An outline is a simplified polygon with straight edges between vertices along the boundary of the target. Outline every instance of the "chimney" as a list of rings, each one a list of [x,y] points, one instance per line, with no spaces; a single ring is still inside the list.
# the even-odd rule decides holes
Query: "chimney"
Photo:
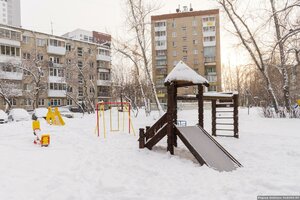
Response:
[[[192,4],[190,2],[190,11],[193,11]]]
[[[176,11],[178,14],[180,11],[180,5],[178,5],[178,9],[177,7]]]
[[[188,6],[183,6],[183,12],[188,12]]]

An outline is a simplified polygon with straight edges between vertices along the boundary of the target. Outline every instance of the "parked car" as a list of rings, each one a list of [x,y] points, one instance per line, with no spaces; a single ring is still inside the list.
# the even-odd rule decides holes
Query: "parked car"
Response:
[[[46,118],[48,112],[48,109],[46,108],[37,108],[33,111],[32,118],[32,119],[41,118],[47,119]]]
[[[2,110],[0,110],[0,124],[7,123],[8,121],[8,117],[6,113]]]
[[[71,112],[68,107],[59,107],[58,109],[61,115],[62,116],[68,118],[74,118],[74,113]]]
[[[30,120],[30,116],[28,112],[24,109],[19,108],[15,108],[15,109],[10,110],[8,117],[8,121],[26,121]]]

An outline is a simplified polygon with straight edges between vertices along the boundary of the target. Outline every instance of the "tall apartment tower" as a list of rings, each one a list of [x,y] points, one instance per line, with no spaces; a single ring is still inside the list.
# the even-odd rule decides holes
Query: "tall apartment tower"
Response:
[[[160,102],[166,102],[166,87],[164,87],[164,80],[167,75],[180,60],[184,61],[189,66],[201,75],[206,77],[206,79],[210,82],[210,86],[207,91],[221,91],[221,67],[220,44],[219,10],[217,9],[212,10],[194,11],[185,6],[182,11],[180,9],[176,9],[176,13],[153,16],[151,17],[152,27],[152,50],[153,76]],[[197,93],[196,88],[183,88],[177,92],[180,95],[189,95]]]
[[[13,25],[11,26],[21,27],[21,13],[20,4],[20,0],[0,0],[0,23],[2,24]]]

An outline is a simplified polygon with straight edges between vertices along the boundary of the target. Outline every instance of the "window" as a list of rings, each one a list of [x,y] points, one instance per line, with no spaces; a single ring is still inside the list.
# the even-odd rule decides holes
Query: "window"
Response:
[[[172,37],[176,37],[176,32],[172,32]]]
[[[38,104],[40,106],[44,106],[45,104],[45,100],[43,99],[39,99]]]
[[[186,42],[187,41],[187,37],[185,36],[183,37],[182,38],[183,42]]]
[[[64,69],[56,68],[52,67],[50,68],[49,69],[49,76],[60,77],[64,77]]]
[[[207,36],[209,37],[204,37],[204,42],[210,42],[215,41],[215,36]]]
[[[82,74],[79,74],[78,77],[78,83],[81,84],[83,83],[83,78]]]
[[[83,97],[83,89],[84,88],[80,87],[78,89],[78,97]]]
[[[26,44],[30,43],[29,42],[29,37],[27,36],[23,36],[22,38],[22,42]]]
[[[203,22],[215,21],[215,17],[214,16],[210,16],[208,17],[204,17],[202,18]]]
[[[186,31],[187,29],[187,27],[185,26],[183,26],[181,27],[182,31]]]
[[[32,90],[32,86],[31,86],[28,84],[23,84],[23,90],[28,91]]]
[[[72,105],[73,103],[71,99],[67,99],[67,105]]]
[[[198,35],[197,30],[193,30],[193,35],[197,35],[197,33]]]
[[[165,46],[166,42],[167,41],[156,41],[156,46]]]
[[[73,88],[70,86],[67,87],[67,92],[71,92],[72,93],[73,92]]]
[[[203,52],[204,50],[204,57],[215,57],[216,53],[216,47],[215,46],[211,46],[209,47],[204,47]]]
[[[60,62],[60,58],[58,57],[50,57],[50,61],[53,63],[59,64]]]
[[[182,59],[185,63],[187,60],[187,56],[183,56]]]
[[[53,106],[60,106],[62,102],[62,100],[60,99],[51,99],[50,101],[50,105]]]
[[[176,28],[176,21],[174,19],[172,23],[172,28]]]
[[[24,104],[25,106],[29,106],[33,104],[32,103],[31,99],[24,99]]]
[[[183,46],[182,49],[184,53],[187,53],[187,49],[188,51],[187,46]]]
[[[108,73],[100,72],[99,75],[99,80],[110,80],[110,74]]]
[[[212,85],[208,87],[208,91],[217,91],[217,86],[213,85]]]
[[[94,68],[94,62],[90,61],[89,64],[90,68]]]
[[[61,47],[65,47],[65,42],[59,40],[51,39],[50,40],[50,46]]]
[[[196,48],[193,52],[194,55],[197,55],[198,54],[198,50]]]
[[[42,39],[37,38],[36,40],[37,46],[40,46],[41,47],[45,45],[45,41],[46,40]]]
[[[71,44],[66,44],[66,51],[71,51]]]
[[[176,41],[173,41],[172,44],[173,47],[176,47]]]
[[[198,65],[199,64],[199,60],[198,59],[194,59],[194,65]]]
[[[88,53],[91,54],[92,54],[92,52],[91,48],[88,48]]]
[[[62,83],[49,83],[49,86],[50,90],[58,90],[65,91],[66,89],[66,84]]]
[[[177,52],[175,51],[173,51],[173,56],[176,57],[177,56]]]
[[[194,45],[197,45],[198,44],[198,40],[194,39],[193,42]]]
[[[203,27],[203,32],[215,32],[215,26],[206,26],[208,27]]]
[[[178,62],[179,61],[174,60],[176,61],[173,61],[173,66],[176,66]]]
[[[165,50],[157,50],[156,52],[156,56],[166,56],[167,55],[167,51]]]
[[[197,22],[195,18],[192,22],[192,26],[195,27],[197,26]]]
[[[166,36],[166,31],[158,31],[156,32],[155,33],[156,38],[157,37]]]
[[[17,104],[17,103],[16,99],[12,98],[10,98],[8,99],[12,106],[16,106]],[[6,104],[5,100],[4,102],[4,106]]]
[[[77,55],[80,57],[84,56],[83,55],[83,48],[79,47],[77,49]]]
[[[23,59],[29,60],[30,58],[30,53],[23,53]]]
[[[37,54],[37,58],[39,61],[43,61],[43,55],[41,54]]]
[[[155,22],[154,26],[157,27],[162,27],[166,26],[166,22]]]
[[[78,67],[81,71],[83,67],[83,62],[82,61],[78,61]]]

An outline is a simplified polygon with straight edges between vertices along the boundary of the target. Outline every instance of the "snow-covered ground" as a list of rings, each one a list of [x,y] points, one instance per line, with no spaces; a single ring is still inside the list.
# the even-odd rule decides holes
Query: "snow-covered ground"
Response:
[[[260,117],[254,107],[247,116],[247,109],[240,109],[240,139],[218,137],[217,139],[244,167],[231,172],[219,172],[205,166],[201,167],[181,142],[173,157],[166,152],[166,140],[161,141],[152,151],[138,149],[138,129],[154,123],[157,114],[153,112],[151,117],[146,118],[141,111],[139,117],[133,120],[136,136],[132,134],[112,132],[107,134],[107,139],[97,137],[95,133],[96,115],[87,115],[82,118],[66,119],[66,127],[56,127],[48,125],[43,120],[41,124],[42,132],[51,134],[51,145],[43,148],[33,144],[33,137],[30,121],[4,124],[0,126],[0,199],[19,200],[42,200],[113,199],[182,199],[186,200],[193,199],[256,199],[256,195],[300,195],[300,175],[299,171],[300,163],[300,119],[265,119]],[[187,119],[189,126],[197,121],[197,110],[179,111],[179,119]],[[208,132],[210,132],[210,111],[206,110],[205,121]],[[109,113],[106,113],[106,122],[109,118]]]

